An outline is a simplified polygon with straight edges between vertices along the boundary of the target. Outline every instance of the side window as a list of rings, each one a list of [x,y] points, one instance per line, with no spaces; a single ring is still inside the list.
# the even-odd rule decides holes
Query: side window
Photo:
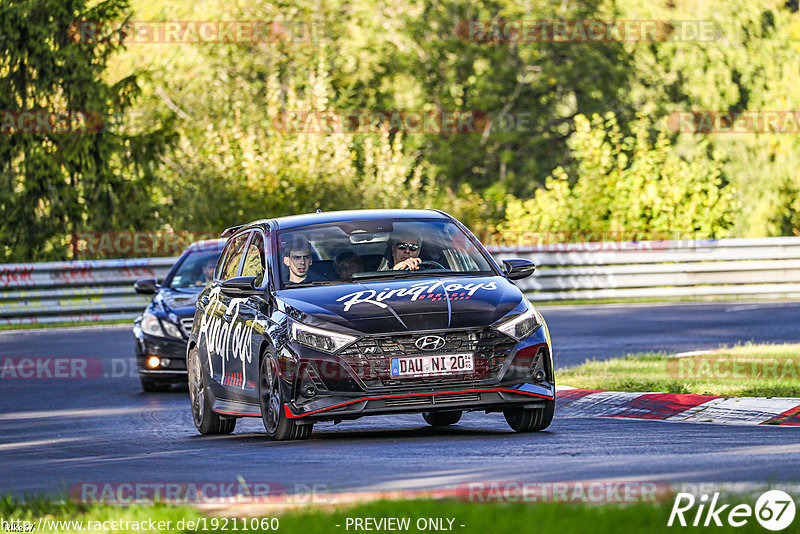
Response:
[[[263,280],[264,270],[264,243],[262,235],[259,231],[256,231],[251,242],[248,247],[243,266],[242,276],[257,276],[256,285],[259,286]]]
[[[249,232],[245,232],[234,237],[227,250],[224,259],[221,263],[221,267],[218,278],[222,280],[226,280],[235,277],[241,259],[244,252],[244,247],[250,234]]]

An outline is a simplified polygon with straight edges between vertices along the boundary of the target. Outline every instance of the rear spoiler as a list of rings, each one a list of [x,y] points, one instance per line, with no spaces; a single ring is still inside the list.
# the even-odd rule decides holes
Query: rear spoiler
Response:
[[[241,228],[245,226],[244,224],[241,225],[233,226],[226,229],[221,233],[220,237],[224,238],[229,236],[234,233]]]

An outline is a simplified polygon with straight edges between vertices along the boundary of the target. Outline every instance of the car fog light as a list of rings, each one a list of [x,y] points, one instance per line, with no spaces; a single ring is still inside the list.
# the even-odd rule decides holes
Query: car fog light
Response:
[[[533,376],[534,376],[534,380],[539,381],[539,382],[544,381],[545,377],[545,371],[541,369],[537,369],[539,370],[536,370]]]
[[[316,396],[317,392],[316,388],[312,385],[311,384],[307,384],[302,388],[301,393],[302,396],[308,398],[312,398]]]
[[[152,355],[153,356],[149,356],[146,362],[147,367],[153,369],[157,368],[161,364],[161,360],[158,356]]]
[[[162,358],[160,362],[160,366],[163,368],[169,367],[170,363],[171,360],[168,358]]]

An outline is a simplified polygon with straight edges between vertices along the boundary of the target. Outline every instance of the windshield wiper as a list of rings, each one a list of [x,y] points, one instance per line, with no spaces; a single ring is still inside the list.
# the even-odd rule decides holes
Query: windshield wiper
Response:
[[[329,285],[334,285],[343,283],[343,280],[320,280],[316,281],[312,281],[299,283],[285,284],[285,289],[290,289],[294,288],[307,287]]]
[[[395,279],[396,278],[403,278],[424,277],[449,276],[454,274],[459,275],[465,274],[460,272],[449,270],[390,270],[386,271],[381,271],[373,273],[360,274],[352,279],[355,282],[366,279],[385,278]]]

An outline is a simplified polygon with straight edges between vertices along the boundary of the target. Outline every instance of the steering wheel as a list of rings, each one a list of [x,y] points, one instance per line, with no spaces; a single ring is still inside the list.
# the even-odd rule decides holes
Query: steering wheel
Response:
[[[431,260],[423,260],[419,265],[419,269],[440,269],[445,270],[446,268],[438,262]]]

